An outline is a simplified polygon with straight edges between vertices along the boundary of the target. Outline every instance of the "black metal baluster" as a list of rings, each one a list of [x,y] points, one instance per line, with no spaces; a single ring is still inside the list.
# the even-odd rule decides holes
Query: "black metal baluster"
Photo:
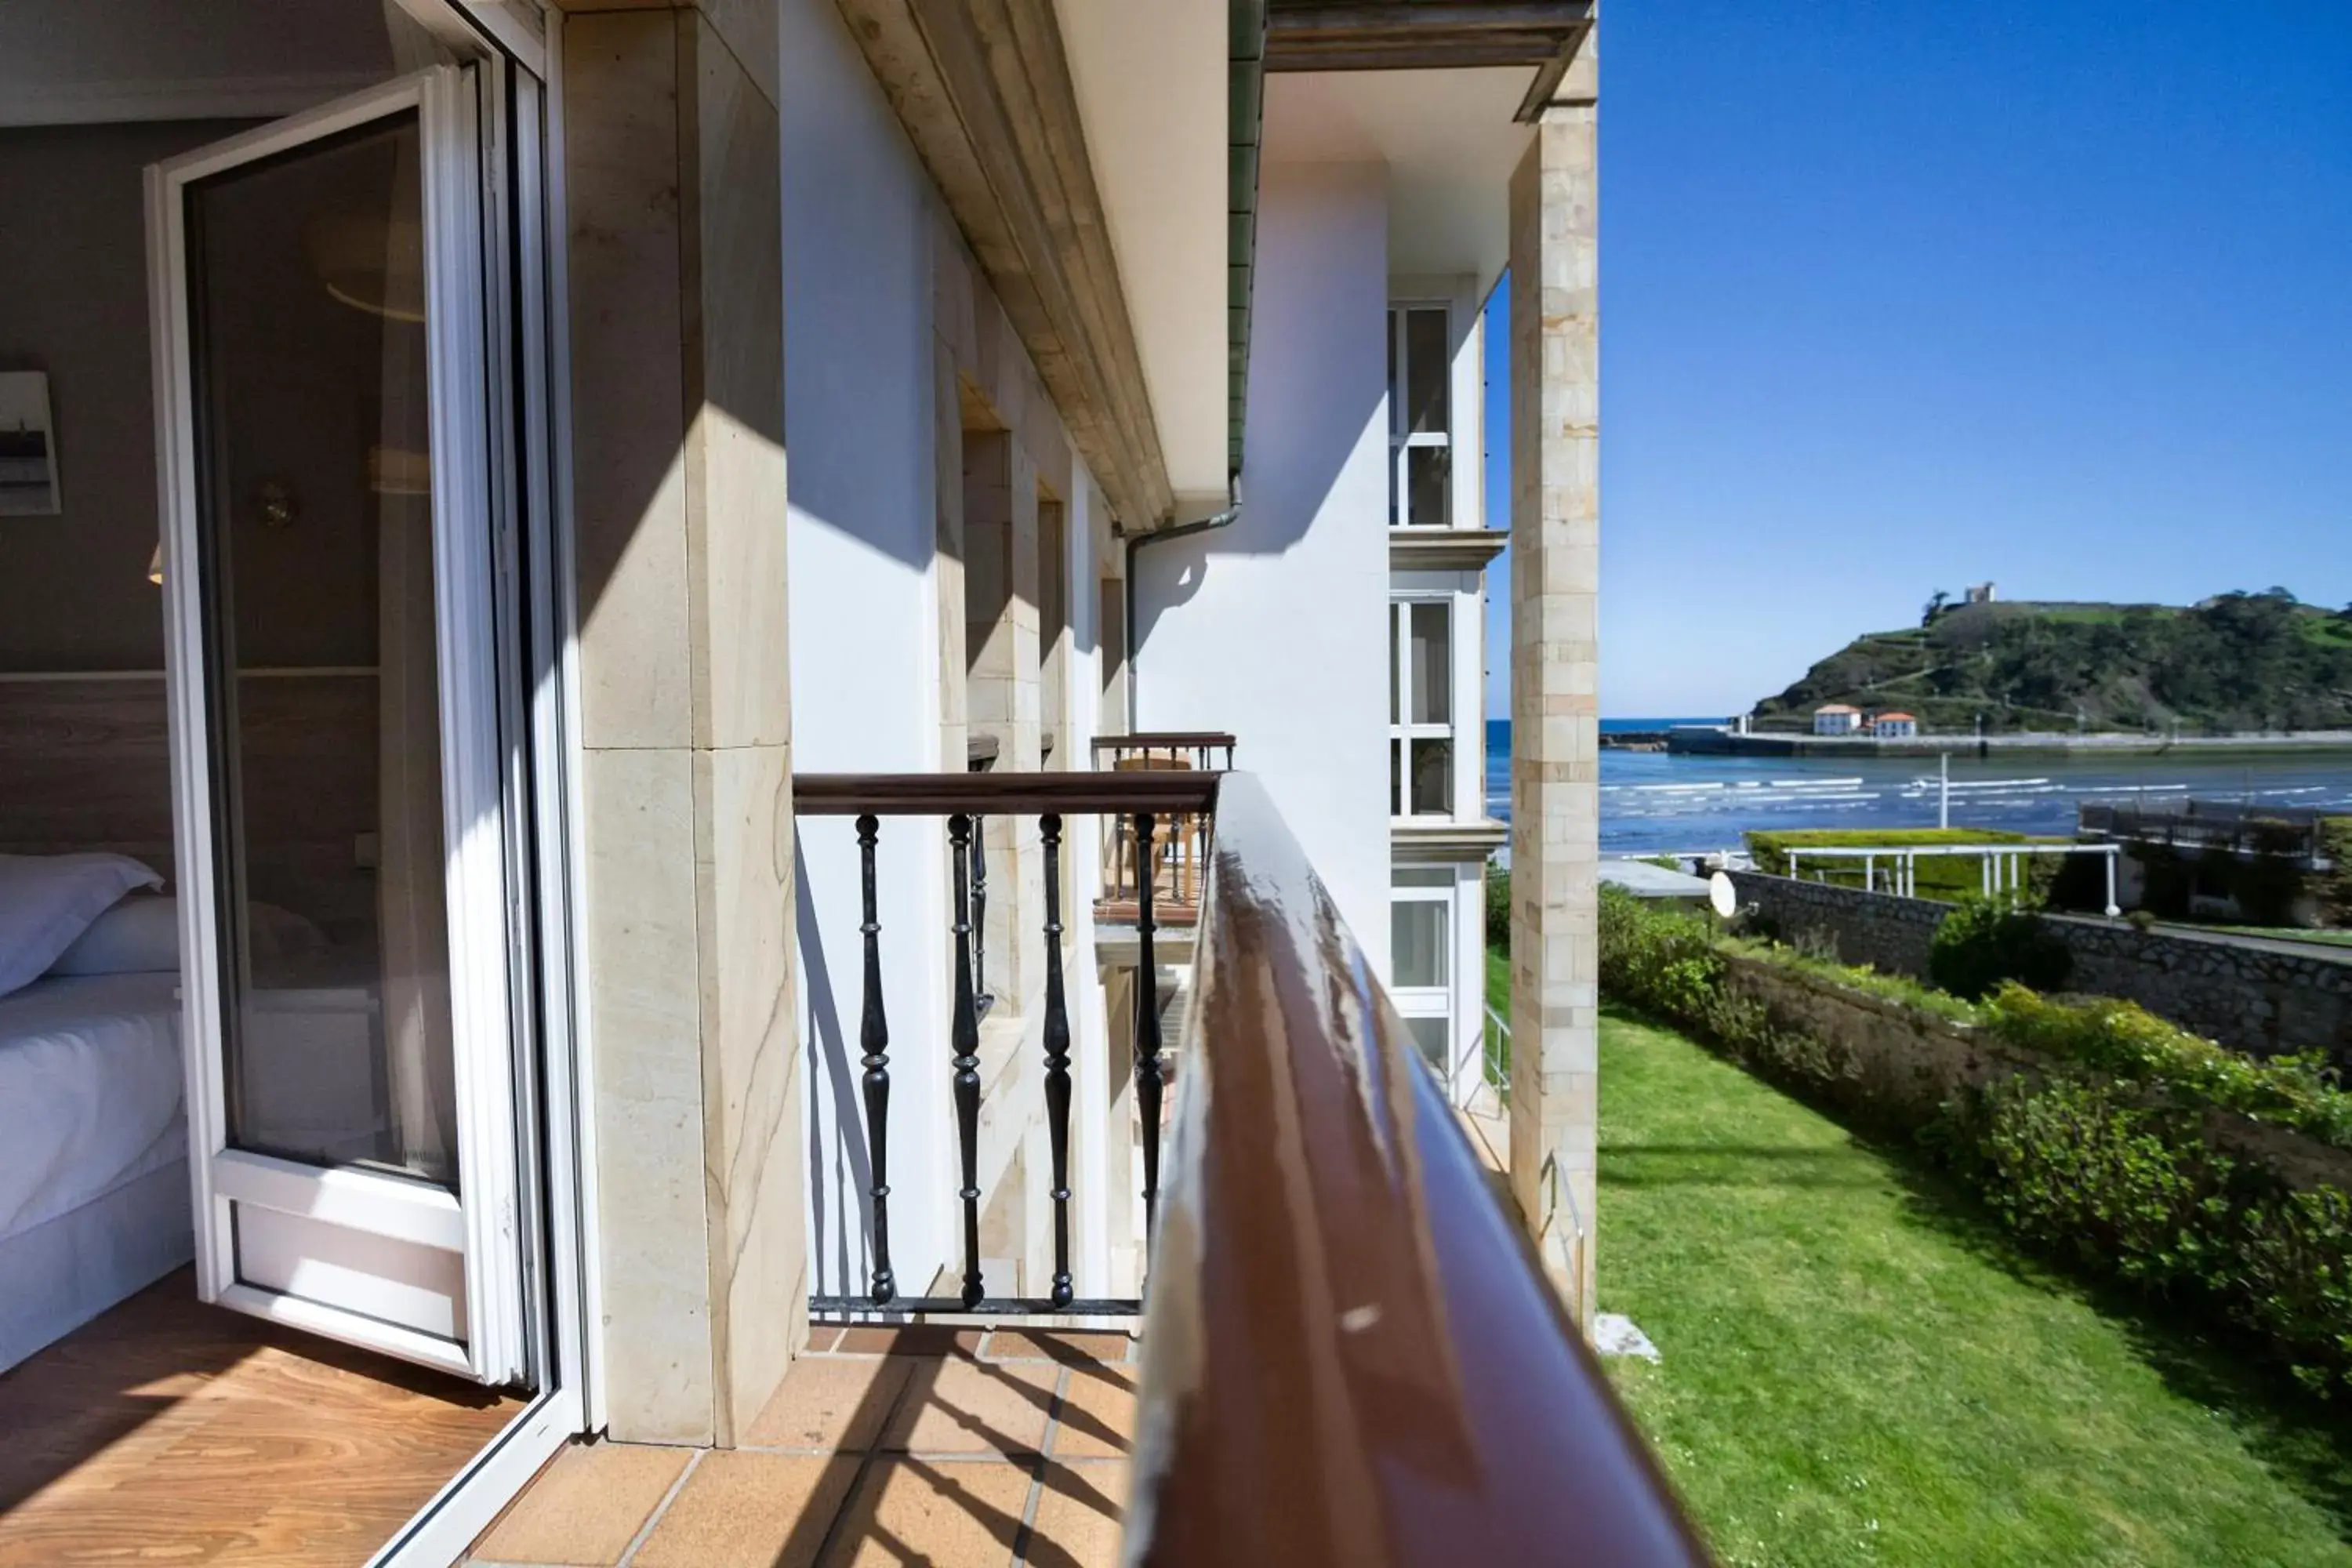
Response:
[[[1162,1084],[1160,1058],[1161,1043],[1153,939],[1156,879],[1154,864],[1154,816],[1147,812],[1135,815],[1139,882],[1138,923],[1139,956],[1135,1028],[1135,1082],[1142,1126],[1147,1258],[1156,1223]]]
[[[1043,1034],[1046,1067],[1045,1088],[1051,1150],[1055,1237],[1055,1265],[1051,1298],[1056,1307],[1067,1305],[1074,1296],[1069,1259],[1068,1126],[1071,1089],[1069,1070],[1069,1034],[1062,966],[1059,870],[1062,818],[1049,812],[1041,817],[1045,881],[1045,993]]]
[[[960,1135],[962,1183],[960,1193],[964,1209],[965,1272],[961,1301],[968,1308],[977,1304],[983,1296],[979,1253],[979,1188],[977,1183],[977,1121],[981,1089],[978,1070],[978,1024],[971,961],[969,874],[972,820],[961,813],[950,817],[949,825],[954,876],[956,981],[952,1029],[953,1098]]]
[[[970,942],[972,950],[973,990],[976,997],[993,1002],[987,985],[985,963],[987,884],[987,854],[985,841],[985,817],[975,815],[971,819],[971,851],[972,918]]]
[[[878,823],[875,815],[860,815],[856,828],[861,860],[864,950],[862,1043],[863,1090],[871,1173],[873,1268],[870,1297],[877,1306],[888,1303],[895,1296],[895,1279],[890,1266],[887,1214],[887,1121],[889,1089],[887,1051],[888,1037],[879,964],[876,862]]]

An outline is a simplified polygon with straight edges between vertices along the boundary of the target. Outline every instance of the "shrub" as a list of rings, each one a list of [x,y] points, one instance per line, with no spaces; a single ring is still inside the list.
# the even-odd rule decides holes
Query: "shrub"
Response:
[[[1928,968],[1931,980],[1938,988],[1972,1001],[1989,994],[2004,982],[2018,982],[2042,991],[2063,988],[2072,970],[2072,955],[2064,944],[2044,928],[2037,913],[2011,900],[1974,899],[1963,902],[1942,921],[1931,942]]]
[[[1485,889],[1486,941],[1488,947],[1508,953],[1510,942],[1511,911],[1510,900],[1511,878],[1507,869],[1490,865],[1486,871]]]
[[[2325,1396],[2352,1397],[2352,1198],[2332,1186],[2297,1193],[2263,1170],[2231,1160],[2205,1142],[2194,1110],[2134,1103],[2128,1086],[2067,1079],[2041,1084],[2012,1075],[1948,1106],[1936,1142],[1972,1171],[1997,1216],[2020,1237],[2095,1276],[2115,1278],[2150,1294],[2190,1303],[2258,1338],[2305,1386]]]
[[[2331,864],[2331,869],[2322,875],[2319,888],[2325,921],[2337,927],[2352,925],[2352,816],[2332,816],[2320,819],[2317,837],[2321,855]]]
[[[2215,1107],[2293,1129],[2337,1147],[2352,1151],[2352,1094],[2340,1088],[2336,1071],[2318,1057],[2251,1058],[2182,1029],[2128,1002],[2107,998],[2049,999],[2013,983],[2000,986],[1980,1010],[1986,1027],[1996,1036],[2052,1059],[2070,1063],[2098,1074],[2147,1087],[2182,1102]]]

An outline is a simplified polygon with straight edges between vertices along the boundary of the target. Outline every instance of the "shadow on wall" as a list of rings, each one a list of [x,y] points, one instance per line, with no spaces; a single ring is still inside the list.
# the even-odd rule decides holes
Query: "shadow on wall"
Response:
[[[1268,164],[1260,190],[1241,514],[1231,526],[1147,549],[1135,558],[1139,647],[1145,646],[1160,616],[1197,596],[1216,556],[1281,555],[1297,547],[1317,523],[1385,531],[1388,517],[1378,508],[1360,519],[1321,516],[1344,471],[1367,444],[1388,460],[1386,171],[1379,165]]]

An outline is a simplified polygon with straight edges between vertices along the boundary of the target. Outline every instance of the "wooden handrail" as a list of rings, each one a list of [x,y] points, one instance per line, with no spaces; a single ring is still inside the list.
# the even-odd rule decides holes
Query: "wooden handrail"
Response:
[[[1696,1564],[1707,1560],[1535,1258],[1524,1227],[1503,1205],[1318,876],[1255,779],[1230,773],[1221,788],[1184,1068],[1150,1265],[1136,1472],[1128,1515],[1128,1561],[1173,1564],[1425,1565],[1467,1563]]]
[[[1222,773],[1214,771],[1177,770],[1160,772],[1108,772],[914,773],[797,773],[793,781],[793,803],[796,813],[810,816],[905,816],[944,815],[1186,813],[1213,811]]]

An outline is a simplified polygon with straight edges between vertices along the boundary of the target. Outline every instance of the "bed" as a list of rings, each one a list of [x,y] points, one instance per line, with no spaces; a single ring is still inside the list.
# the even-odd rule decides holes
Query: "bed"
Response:
[[[0,1370],[16,1363],[193,1258],[193,1246],[176,973],[140,973],[44,978],[0,998]]]

